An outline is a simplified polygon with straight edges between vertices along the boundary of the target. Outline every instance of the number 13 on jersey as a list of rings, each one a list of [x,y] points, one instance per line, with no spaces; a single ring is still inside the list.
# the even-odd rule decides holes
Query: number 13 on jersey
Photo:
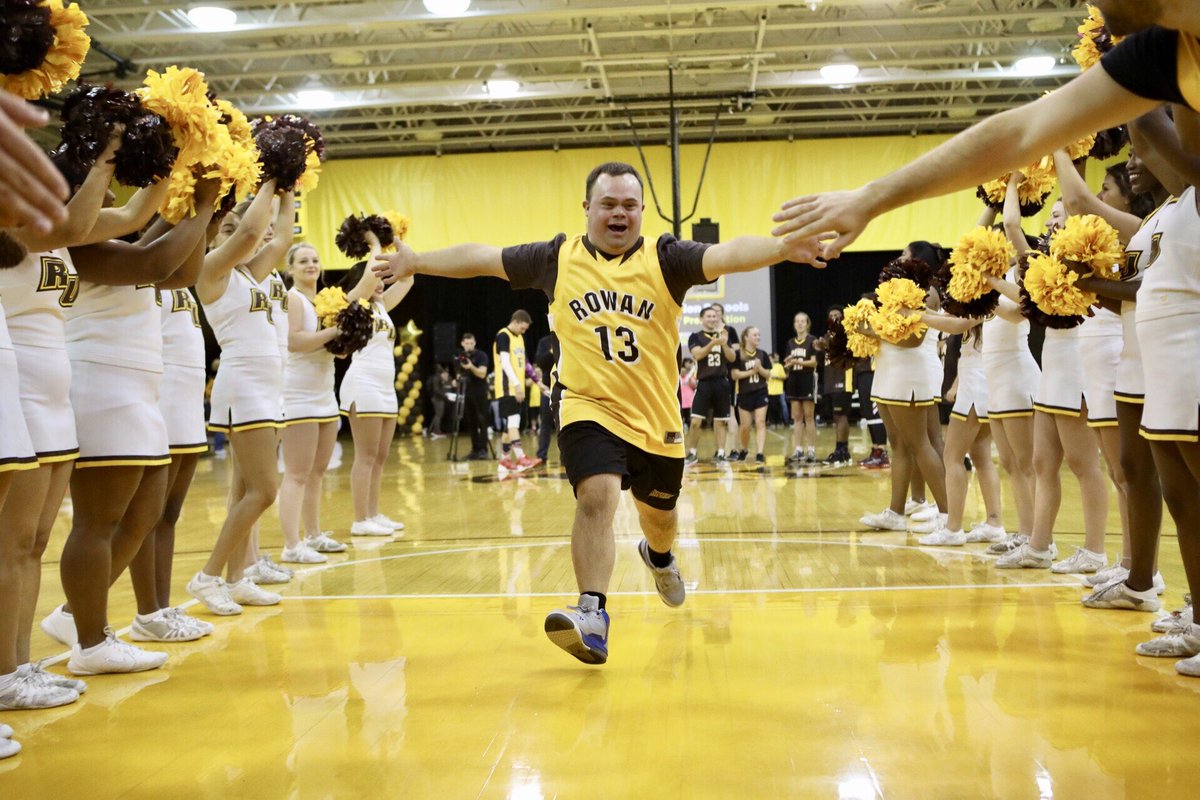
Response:
[[[637,363],[640,358],[640,352],[636,342],[635,332],[626,326],[620,326],[611,332],[607,326],[598,326],[594,330],[598,336],[601,350],[606,360],[611,362],[617,360],[629,364]],[[613,352],[613,339],[616,339],[617,351]]]

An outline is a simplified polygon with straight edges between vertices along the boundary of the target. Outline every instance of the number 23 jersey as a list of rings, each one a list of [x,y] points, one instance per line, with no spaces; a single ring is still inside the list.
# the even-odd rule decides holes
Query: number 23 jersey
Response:
[[[504,249],[504,266],[514,288],[541,288],[549,298],[552,324],[561,345],[558,372],[560,427],[583,421],[596,422],[623,440],[647,452],[670,457],[683,457],[682,427],[677,396],[679,331],[683,297],[690,286],[705,282],[701,263],[706,246],[663,235],[652,248],[640,239],[624,255],[609,257],[581,235],[568,239],[561,234],[552,241]]]

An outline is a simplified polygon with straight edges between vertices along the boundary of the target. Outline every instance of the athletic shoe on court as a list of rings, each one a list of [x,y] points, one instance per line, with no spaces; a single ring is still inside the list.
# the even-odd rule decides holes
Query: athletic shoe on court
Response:
[[[1108,563],[1105,553],[1095,553],[1082,548],[1076,548],[1076,552],[1070,557],[1052,565],[1051,571],[1058,574],[1077,573],[1092,573],[1104,567]]]
[[[13,729],[9,726],[5,724],[0,724],[0,739],[10,739],[14,734]]]
[[[925,510],[934,504],[923,501],[918,502],[912,499],[908,499],[905,504],[904,511],[904,516],[911,516],[918,511]]]
[[[917,540],[919,544],[927,546],[962,546],[968,541],[967,536],[961,530],[957,531],[949,531],[943,526],[926,536],[921,537]]]
[[[1154,621],[1151,626],[1151,630],[1158,633],[1166,633],[1180,626],[1191,626],[1194,622],[1191,604],[1184,606],[1184,607]]]
[[[286,563],[296,563],[309,564],[324,563],[328,561],[327,557],[323,554],[313,549],[303,542],[292,548],[284,548],[281,554],[281,560]]]
[[[319,553],[334,553],[345,552],[349,547],[345,544],[333,539],[329,531],[323,531],[315,536],[306,537],[304,544],[313,550]]]
[[[1152,612],[1157,611],[1162,607],[1153,588],[1145,591],[1134,591],[1127,586],[1124,579],[1119,579],[1099,587],[1080,601],[1085,607],[1101,609],[1117,609]]]
[[[252,582],[244,579],[227,585],[229,597],[237,604],[255,606],[269,606],[279,604],[282,597],[277,593],[269,592],[260,588]]]
[[[1039,551],[1035,550],[1026,542],[1021,544],[1015,549],[997,559],[995,565],[996,569],[1048,569],[1052,566],[1054,555],[1053,550]]]
[[[824,459],[824,463],[828,466],[835,467],[849,465],[852,461],[849,451],[842,448],[835,448],[836,449]]]
[[[685,467],[689,467],[695,465],[698,461],[697,455],[693,452],[689,452],[685,458]]]
[[[936,520],[941,512],[936,503],[925,503],[923,508],[920,508],[907,515],[913,522],[920,523]]]
[[[817,464],[817,459],[815,453],[811,448],[806,454],[804,460],[805,464]]]
[[[52,708],[73,703],[79,699],[79,693],[75,690],[50,684],[28,674],[23,676],[19,672],[7,687],[0,688],[0,710],[19,710]]]
[[[765,464],[765,456],[762,452],[755,455],[755,462],[757,465],[761,465]]]
[[[21,752],[21,746],[19,742],[13,741],[6,737],[0,737],[0,760],[15,756]]]
[[[728,463],[728,459],[724,453],[718,450],[714,455],[712,461],[717,464],[723,464]]]
[[[40,622],[41,629],[49,636],[60,643],[71,647],[78,642],[78,636],[73,616],[64,611],[64,607],[60,604]]]
[[[213,613],[222,616],[229,616],[242,614],[242,607],[232,599],[228,586],[222,578],[206,575],[202,571],[196,573],[189,581],[185,590]],[[239,583],[249,583],[244,577]]]
[[[395,532],[391,528],[383,526],[371,519],[367,519],[353,522],[350,532],[352,536],[390,536]]]
[[[580,595],[578,606],[571,606],[551,612],[545,619],[544,629],[551,642],[586,664],[602,664],[606,662],[608,654],[607,642],[610,619],[606,611],[599,608],[597,597],[590,595]]]
[[[804,455],[802,450],[797,449],[794,453],[785,459],[785,463],[794,464],[802,463],[804,460]]]
[[[244,577],[260,585],[284,584],[290,582],[292,573],[270,561],[265,553],[260,560],[249,567],[244,571]]]
[[[905,531],[907,526],[904,517],[888,508],[876,514],[867,514],[861,517],[859,521],[861,526],[878,530]]]
[[[1175,662],[1175,669],[1179,674],[1191,677],[1200,677],[1200,655]]]
[[[535,468],[543,463],[543,460],[535,457],[523,456],[518,462],[519,467],[523,470],[527,470]]]
[[[82,696],[87,690],[87,685],[84,681],[71,678],[47,671],[41,666],[41,662],[31,663],[20,665],[17,671],[19,676],[28,676],[35,680],[59,687],[73,690]]]
[[[1189,658],[1200,654],[1200,631],[1193,625],[1179,625],[1175,629],[1149,641],[1140,643],[1136,646],[1135,651],[1138,655],[1157,657]]]
[[[394,520],[381,513],[380,513],[371,518],[371,520],[384,527],[388,527],[394,530],[399,531],[405,529],[405,524],[402,522]]]
[[[945,527],[948,519],[948,515],[937,513],[930,518],[925,520],[917,521],[915,515],[912,519],[914,520],[911,530],[915,533],[932,533]]]
[[[161,667],[167,659],[167,654],[147,651],[119,640],[111,628],[105,628],[105,641],[98,645],[85,649],[81,648],[79,644],[73,646],[67,669],[73,674],[82,675],[141,672]]]
[[[1117,562],[1086,576],[1083,581],[1090,586],[1104,586],[1115,581],[1123,581],[1127,579],[1129,575],[1129,568],[1123,567],[1118,560]]]
[[[179,618],[182,623],[189,625],[200,631],[202,636],[207,636],[211,634],[215,631],[215,626],[208,622],[188,615],[182,608],[176,607],[164,609],[164,613],[170,614]]]
[[[671,607],[679,607],[684,603],[686,596],[685,587],[680,575],[675,557],[672,552],[670,564],[666,567],[661,568],[654,566],[650,559],[649,546],[647,540],[643,539],[638,543],[638,551],[643,562],[652,573],[659,597],[665,604]]]
[[[1010,534],[1006,538],[994,543],[987,548],[988,554],[1003,554],[1011,552],[1028,541],[1028,537],[1020,534]]]
[[[501,469],[509,471],[517,471],[519,468],[519,462],[510,455],[502,458],[498,463],[498,465]]]
[[[197,628],[188,625],[175,615],[167,614],[165,610],[161,610],[149,620],[144,622],[135,617],[131,625],[129,636],[132,641],[149,642],[179,642],[194,641],[203,637],[203,633]]]
[[[273,561],[268,552],[262,552],[259,561],[265,568],[285,575],[290,579],[294,574],[293,570],[285,566],[279,564]]]
[[[997,542],[1001,541],[1007,536],[1004,527],[992,526],[985,521],[977,524],[966,534],[966,542],[970,543],[989,542]]]

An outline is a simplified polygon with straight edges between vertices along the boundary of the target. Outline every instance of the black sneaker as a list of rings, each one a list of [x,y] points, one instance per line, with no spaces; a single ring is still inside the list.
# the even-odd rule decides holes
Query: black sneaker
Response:
[[[726,455],[718,451],[713,457],[713,462],[719,464],[728,462]]]
[[[765,464],[765,457],[763,453],[757,453],[755,459],[756,464],[761,465]]]
[[[748,455],[748,450],[739,450],[736,455],[736,460],[740,462],[746,462]]]
[[[689,452],[685,458],[685,467],[693,465],[697,463],[698,459],[695,453]]]
[[[466,456],[467,460],[488,460],[489,456],[487,450],[473,450]]]

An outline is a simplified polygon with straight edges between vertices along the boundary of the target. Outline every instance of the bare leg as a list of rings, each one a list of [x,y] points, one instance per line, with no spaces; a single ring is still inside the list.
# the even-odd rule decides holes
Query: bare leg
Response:
[[[1189,585],[1194,598],[1200,596],[1200,481],[1197,477],[1200,473],[1200,454],[1193,452],[1184,455],[1183,446],[1195,451],[1196,446],[1167,441],[1151,441],[1151,445],[1161,482],[1164,498],[1176,526],[1180,550]]]
[[[749,439],[753,417],[753,413],[744,409],[739,408],[735,411],[740,418],[739,435],[740,442],[739,446],[741,450],[748,450]]]
[[[165,500],[169,466],[146,467],[139,486],[122,519],[113,542],[113,552],[110,582],[115,583],[125,569],[129,568],[139,614],[151,614],[159,610],[157,585],[156,546],[150,535],[161,519]]]
[[[239,466],[245,488],[241,496],[231,508],[204,571],[208,576],[219,576],[225,569],[230,582],[241,581],[245,567],[246,547],[252,526],[275,501],[277,489],[277,467],[275,447],[276,435],[274,429],[264,428],[230,433],[230,444],[233,456]]]
[[[1060,469],[1064,455],[1062,445],[1059,439],[1055,416],[1041,411],[1034,411],[1034,441],[1033,462],[1036,479],[1034,525],[1029,546],[1038,551],[1045,551],[1053,541],[1053,529],[1061,503],[1061,486]]]
[[[1130,529],[1128,499],[1128,481],[1121,464],[1121,436],[1117,425],[1091,429],[1097,434],[1099,448],[1108,471],[1109,477],[1115,487],[1122,530],[1122,559],[1128,557],[1130,550]]]
[[[612,525],[621,490],[621,476],[612,474],[601,474],[587,477],[578,483],[576,510],[572,532],[572,558],[579,591],[607,594],[615,561],[615,550]],[[659,539],[660,545],[665,536],[659,527],[648,529],[644,526],[648,540],[655,549],[651,534]]]
[[[1131,589],[1142,591],[1151,588],[1157,567],[1158,549],[1161,529],[1163,494],[1150,442],[1139,434],[1143,405],[1118,401],[1117,408],[1121,446],[1122,469],[1127,481],[1129,521],[1129,562],[1123,562],[1131,571],[1126,583]]]
[[[1008,474],[1017,510],[1018,524],[1017,533],[1027,536],[1031,535],[1034,523],[1035,495],[1035,476],[1033,466],[1033,438],[1034,420],[1032,416],[990,420],[990,425],[1000,458],[1002,468]]]
[[[677,533],[677,514],[675,510],[666,511],[654,508],[635,499],[635,505],[638,512],[641,529],[651,549],[659,553],[667,553],[672,549]]]
[[[964,463],[964,459],[982,426],[972,408],[967,419],[952,418],[948,426],[944,450],[944,465],[947,500],[948,505],[944,508],[947,515],[947,529],[953,532],[962,531],[965,505],[969,482]]]
[[[370,510],[370,488],[375,459],[380,447],[382,419],[359,417],[352,408],[349,416],[355,448],[354,462],[351,471],[351,489],[355,521],[363,521],[373,516]]]
[[[893,413],[894,406],[880,403],[878,409],[887,430],[889,438],[893,445],[890,480],[891,492],[889,508],[894,512],[902,516],[909,492],[913,469],[913,459],[899,432]]]
[[[301,518],[307,481],[313,469],[319,438],[319,423],[311,422],[291,425],[283,429],[282,441],[285,471],[279,490],[277,509],[285,547],[289,549],[295,549],[301,542]]]
[[[1108,487],[1100,468],[1099,452],[1096,438],[1086,423],[1086,411],[1078,417],[1057,416],[1055,420],[1066,463],[1079,482],[1085,530],[1085,549],[1095,553],[1104,553],[1108,510]]]
[[[767,413],[767,408],[756,409],[754,413],[754,420],[756,436],[756,454],[765,454],[765,446],[767,431],[766,419]],[[742,449],[746,449],[744,443]]]
[[[168,487],[162,517],[152,535],[155,548],[155,579],[159,609],[170,608],[170,595],[176,526],[193,479],[200,454],[191,453],[174,456],[168,474]]]
[[[929,439],[927,424],[927,410],[920,407],[893,406],[890,410],[898,431],[913,459],[914,463],[920,470],[930,492],[939,509],[946,509],[948,502],[946,496],[945,472],[940,455]]]
[[[391,447],[397,424],[395,416],[381,420],[378,448],[375,453],[370,482],[368,487],[369,491],[368,503],[370,517],[380,515],[379,503],[384,469]],[[519,438],[515,440],[519,443]]]
[[[999,527],[1002,523],[1002,499],[999,475],[992,458],[992,439],[990,433],[990,425],[982,425],[971,446],[970,453],[983,498],[987,524]]]
[[[20,621],[19,606],[23,594],[23,579],[25,554],[33,550],[32,542],[36,521],[26,527],[28,535],[24,536],[15,527],[5,523],[7,517],[17,517],[24,516],[21,502],[8,503],[7,498],[14,480],[19,483],[21,476],[31,476],[30,483],[45,484],[48,480],[48,466],[33,470],[0,473],[0,610],[0,659],[0,675],[6,676],[14,673],[22,662],[17,662],[16,645]],[[22,494],[16,493],[13,498],[21,498]]]
[[[323,481],[337,438],[338,423],[334,421],[320,424],[314,459],[304,485],[302,511],[302,521],[303,533],[308,536],[318,536],[321,532],[320,515],[321,497]]]

